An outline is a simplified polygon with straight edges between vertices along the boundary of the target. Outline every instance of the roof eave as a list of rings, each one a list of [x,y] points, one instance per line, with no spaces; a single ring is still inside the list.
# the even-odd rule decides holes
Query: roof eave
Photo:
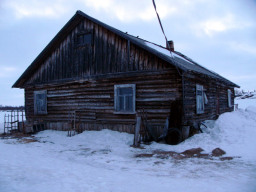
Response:
[[[179,70],[181,70],[184,72],[190,71],[185,67],[180,65],[178,66],[172,58],[167,56],[156,50],[144,44],[130,35],[126,34],[123,32],[100,21],[94,18],[93,18],[86,14],[81,11],[77,11],[76,13],[64,26],[43,50],[30,65],[19,78],[13,85],[12,87],[15,88],[25,88],[24,84],[28,79],[29,75],[31,75],[40,65],[48,54],[50,54],[52,50],[56,48],[58,45],[66,36],[81,20],[85,18],[103,27],[129,41],[145,50],[146,50],[167,62],[171,64]],[[222,77],[224,79],[235,87],[239,87],[239,86],[229,81]]]
[[[193,74],[194,73],[195,75],[199,74],[204,75],[210,78],[221,81],[228,85],[233,87],[240,88],[240,86],[236,84],[221,76],[217,78],[218,77],[214,77],[210,75],[200,73],[196,71],[190,70],[187,72],[191,72]]]
[[[139,43],[132,38],[128,35],[119,30],[108,25],[86,14],[79,10],[76,13],[64,26],[49,43],[43,50],[30,65],[13,85],[12,88],[24,88],[24,84],[27,80],[27,78],[26,77],[30,75],[34,70],[38,68],[38,65],[40,65],[40,61],[42,61],[45,59],[45,55],[50,52],[50,50],[54,49],[58,43],[59,41],[60,43],[63,38],[65,38],[65,35],[69,33],[83,18],[86,18],[97,24],[98,24],[104,27],[110,31],[116,34],[117,34],[123,38],[142,48],[159,57],[167,62],[173,64],[171,65],[175,65],[176,64],[164,55],[147,46],[140,43]],[[186,68],[181,67],[177,67],[182,71],[186,71]]]
[[[76,24],[80,22],[81,19],[83,19],[79,13],[79,11],[77,11],[75,15],[69,20],[55,36],[41,52],[29,66],[23,73],[19,78],[13,85],[12,88],[24,88],[23,84],[27,81],[26,75],[27,76],[31,73],[37,68],[41,61],[45,59],[45,55],[51,52],[51,50],[55,48],[57,43],[62,41],[66,34],[68,34],[69,31],[73,29],[74,26],[76,26]]]

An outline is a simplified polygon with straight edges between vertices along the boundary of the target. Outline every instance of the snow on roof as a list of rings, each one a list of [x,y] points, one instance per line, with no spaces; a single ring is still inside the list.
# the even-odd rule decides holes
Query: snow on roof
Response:
[[[165,48],[159,45],[157,45],[153,43],[149,42],[145,42],[146,45],[152,48],[161,53],[166,55],[167,56],[176,59],[174,58],[179,58],[184,60],[185,61],[189,62],[189,63],[194,65],[195,64],[191,62],[183,57],[179,55],[174,52],[172,52]]]
[[[207,75],[212,77],[215,78],[223,80],[226,82],[230,83],[237,87],[239,87],[239,86],[231,82],[217,73],[202,66],[188,57],[179,52],[175,51],[170,51],[164,47],[161,46],[148,41],[143,40],[141,39],[146,46],[149,47],[154,50],[163,55],[168,57],[168,59],[172,62],[178,67],[184,70],[185,69],[189,71],[193,71]]]
[[[136,45],[156,55],[167,62],[174,65],[184,71],[192,71],[212,77],[218,79],[222,80],[227,83],[233,85],[231,86],[240,87],[235,84],[214,72],[213,72],[198,64],[191,59],[184,55],[176,51],[170,53],[167,49],[163,47],[131,35],[123,32],[100,21],[87,15],[81,11],[77,11],[76,13],[66,24],[57,34],[43,50],[37,57],[24,72],[14,84],[12,87],[23,87],[26,81],[42,63],[43,60],[47,57],[60,41],[65,38],[68,33],[84,18],[88,19],[97,24],[128,40],[129,40]]]

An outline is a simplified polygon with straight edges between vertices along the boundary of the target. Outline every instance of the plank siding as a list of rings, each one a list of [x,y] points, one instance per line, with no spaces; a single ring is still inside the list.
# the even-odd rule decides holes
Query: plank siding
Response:
[[[25,86],[41,83],[42,84],[54,81],[73,78],[82,78],[85,76],[103,74],[132,71],[165,69],[167,65],[162,62],[159,63],[157,57],[145,51],[131,43],[128,44],[128,41],[102,27],[87,20],[83,20],[52,53],[49,58],[45,60],[38,70],[31,77],[26,83]],[[81,47],[77,47],[76,43],[78,34],[82,32],[92,32],[92,44]]]

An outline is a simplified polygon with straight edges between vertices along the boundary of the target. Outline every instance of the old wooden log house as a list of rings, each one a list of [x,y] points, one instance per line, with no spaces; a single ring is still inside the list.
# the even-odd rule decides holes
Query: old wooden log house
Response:
[[[136,125],[136,117],[140,116],[155,137],[159,137],[162,133],[167,121],[169,131],[174,130],[183,132],[190,128],[198,128],[199,124],[204,120],[217,118],[219,114],[233,110],[234,100],[234,88],[238,86],[221,76],[205,68],[179,52],[174,50],[173,42],[169,41],[169,50],[158,45],[120,31],[93,18],[78,10],[76,13],[44,49],[15,83],[12,87],[23,88],[25,92],[26,131],[29,132],[38,129],[38,126],[44,129],[68,130],[74,123],[78,131],[108,129],[124,132],[134,133]],[[176,138],[168,137],[172,140]]]

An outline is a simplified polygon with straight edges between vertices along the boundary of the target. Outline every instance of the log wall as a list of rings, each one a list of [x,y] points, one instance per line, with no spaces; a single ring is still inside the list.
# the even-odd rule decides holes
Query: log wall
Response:
[[[182,80],[174,66],[162,60],[154,54],[150,53],[108,30],[84,18],[58,46],[52,52],[35,71],[25,84],[25,107],[27,119],[32,125],[34,121],[46,122],[47,128],[64,130],[70,128],[69,119],[69,113],[73,111],[77,111],[81,129],[86,130],[107,128],[109,129],[133,133],[136,118],[136,114],[116,114],[114,110],[114,85],[121,84],[136,84],[136,113],[141,114],[143,109],[147,113],[148,119],[151,123],[160,123],[164,124],[166,118],[170,116],[171,106],[173,101],[178,101],[180,107],[183,103],[184,115],[182,119],[182,124],[187,125],[189,121],[196,122],[202,121],[208,119],[214,119],[221,113],[234,110],[228,107],[227,94],[227,89],[231,90],[234,97],[234,92],[233,87],[229,87],[224,83],[214,79],[198,74],[189,73],[184,76],[184,90],[182,90]],[[34,107],[33,92],[39,90],[47,90],[47,115],[34,115]],[[205,110],[203,114],[196,114],[196,83],[204,86],[209,103],[205,105]],[[77,44],[79,34],[92,34],[91,43],[83,45]],[[217,106],[217,98],[219,98],[219,110]],[[172,109],[172,114],[175,114],[175,109]],[[183,98],[184,93],[184,103],[180,102]],[[231,101],[234,102],[233,96]]]
[[[76,110],[79,115],[80,121],[80,128],[84,130],[99,129],[105,128],[133,133],[136,119],[136,114],[137,113],[141,115],[143,110],[147,113],[148,121],[152,123],[161,123],[164,125],[166,118],[170,116],[170,111],[171,101],[180,100],[182,96],[181,85],[181,79],[176,72],[174,68],[173,70],[169,70],[156,72],[139,72],[132,75],[128,73],[122,77],[118,77],[93,79],[89,79],[83,82],[75,82],[56,86],[50,85],[43,85],[36,88],[35,87],[27,88],[25,89],[26,115],[27,120],[34,121],[39,121],[46,122],[47,128],[64,130],[70,128],[69,119],[69,113]],[[116,114],[114,110],[114,85],[118,84],[136,84],[136,112],[135,114]],[[35,90],[47,90],[47,115],[34,115],[34,107],[33,94]]]
[[[229,88],[232,92],[231,98],[232,106],[234,105],[234,87],[231,87],[220,81],[198,74],[190,74],[184,77],[184,124],[186,124],[190,121],[199,122],[205,120],[216,119],[220,114],[233,111],[233,107],[228,107],[228,90]],[[204,113],[200,114],[196,114],[196,84],[204,85],[203,86],[209,103],[204,105]]]

